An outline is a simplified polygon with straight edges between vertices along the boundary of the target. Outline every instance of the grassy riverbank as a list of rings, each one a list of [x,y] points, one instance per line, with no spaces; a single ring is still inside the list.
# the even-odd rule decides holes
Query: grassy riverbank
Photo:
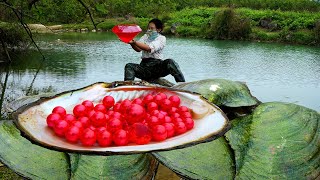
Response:
[[[302,12],[273,10],[257,10],[245,8],[224,8],[202,7],[196,8],[186,8],[182,10],[157,16],[165,22],[164,34],[186,37],[191,37],[213,39],[226,39],[251,41],[272,42],[276,42],[292,44],[299,44],[315,46],[320,46],[320,12],[312,12],[306,11]],[[109,18],[95,18],[94,20],[97,25],[98,30],[103,31],[110,31],[114,25],[121,24],[138,24],[143,29],[147,28],[147,23],[152,18],[146,18],[130,16],[129,17]],[[45,32],[68,31],[91,31],[95,28],[89,18],[81,23],[73,24],[64,24],[57,26],[49,26],[54,23],[45,24],[49,29],[43,26]],[[15,37],[7,39],[12,45],[16,42],[21,44],[21,40],[29,38],[19,38],[23,33],[14,33],[14,36],[7,35],[3,37]],[[16,28],[9,27],[16,31],[9,30],[6,32],[17,32]],[[0,23],[0,28],[6,25],[4,23]]]
[[[177,36],[216,39],[223,39],[246,40],[253,41],[276,42],[311,45],[320,45],[320,12],[300,12],[273,10],[256,10],[245,8],[238,8],[234,9],[226,8],[200,8],[188,9],[189,8],[183,10],[158,17],[165,22],[164,34],[173,34]],[[137,18],[131,17],[127,19],[123,18],[101,19],[96,19],[97,22],[101,22],[97,26],[97,28],[103,31],[110,31],[113,26],[117,24],[138,24],[144,29],[147,25],[149,18]],[[78,30],[83,29],[92,30],[94,25],[89,21],[85,21],[84,23],[63,25],[64,29]]]

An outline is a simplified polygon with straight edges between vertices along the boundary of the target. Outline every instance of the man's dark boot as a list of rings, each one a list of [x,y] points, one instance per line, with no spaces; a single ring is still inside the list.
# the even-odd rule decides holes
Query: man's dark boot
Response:
[[[128,80],[133,81],[135,77],[134,67],[136,65],[132,63],[127,63],[125,66],[124,79],[126,81],[130,81]]]
[[[183,74],[176,74],[172,76],[174,77],[176,82],[185,82],[185,78],[184,78]]]
[[[167,61],[167,67],[170,73],[175,79],[176,82],[185,82],[185,80],[184,76],[181,71],[178,64],[173,60],[171,59],[167,59],[164,61]]]

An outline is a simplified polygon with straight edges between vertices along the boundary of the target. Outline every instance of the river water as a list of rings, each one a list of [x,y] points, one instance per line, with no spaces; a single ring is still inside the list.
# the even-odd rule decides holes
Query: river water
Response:
[[[201,39],[167,37],[167,45],[164,53],[166,58],[175,59],[179,64],[187,81],[194,81],[212,78],[222,78],[230,80],[245,82],[253,95],[263,102],[276,101],[295,103],[315,110],[320,111],[320,48],[314,47],[268,43],[229,41],[221,41]],[[24,95],[31,90],[37,92],[47,91],[60,92],[83,87],[96,82],[110,82],[123,80],[124,68],[125,64],[129,62],[139,63],[141,54],[131,49],[130,45],[120,42],[114,34],[106,32],[107,33],[72,33],[39,35],[36,40],[46,59],[41,58],[40,53],[32,50],[12,57],[14,62],[10,65],[5,94],[5,98],[9,101]],[[6,74],[5,65],[1,64],[1,83],[5,81]],[[174,82],[173,76],[166,76],[167,80]]]

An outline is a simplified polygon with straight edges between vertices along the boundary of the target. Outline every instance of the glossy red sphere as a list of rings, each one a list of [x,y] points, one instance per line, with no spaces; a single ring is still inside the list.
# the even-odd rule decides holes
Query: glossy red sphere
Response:
[[[152,139],[156,141],[162,141],[166,139],[167,137],[167,133],[166,128],[162,125],[157,125],[153,127],[152,130]]]
[[[102,102],[106,109],[110,109],[115,103],[115,101],[113,97],[111,96],[105,96],[102,101]]]
[[[122,129],[121,129],[119,130],[118,130],[114,133],[113,138],[113,142],[118,146],[123,146],[128,144],[129,142],[129,137],[127,133],[128,132]]]

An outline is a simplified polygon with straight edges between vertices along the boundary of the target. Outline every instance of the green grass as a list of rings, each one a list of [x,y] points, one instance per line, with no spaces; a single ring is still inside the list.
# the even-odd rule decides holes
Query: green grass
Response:
[[[252,33],[250,35],[250,39],[254,40],[267,41],[267,42],[274,41],[279,41],[280,36],[280,32],[279,31],[275,32],[271,32],[265,29],[257,27],[255,27],[254,29],[253,27]]]
[[[320,21],[320,12],[298,12],[292,11],[270,10],[255,10],[247,8],[234,8],[235,18],[240,17],[240,22],[246,20],[250,20],[251,31],[249,36],[241,38],[241,37],[237,39],[257,40],[260,41],[293,43],[311,45],[320,45],[319,41],[317,39],[319,32],[315,29],[318,27],[315,22]],[[204,36],[209,38],[216,37],[211,33],[216,32],[211,30],[212,26],[210,26],[219,16],[219,11],[223,10],[223,8],[219,8],[201,7],[203,8],[185,9],[178,12],[171,13],[168,17],[166,23],[168,27],[175,23],[179,24],[176,30],[180,36],[191,36],[202,37]],[[270,29],[261,26],[262,19],[270,22]],[[165,31],[166,33],[170,33],[170,31]],[[219,26],[214,28],[219,29]],[[228,28],[233,28],[232,26]]]
[[[230,22],[241,22],[248,21],[250,26],[243,29],[236,28],[244,24],[242,23],[235,25],[228,26],[230,32],[236,33],[236,39],[282,42],[287,43],[293,43],[311,45],[320,45],[320,12],[309,12],[283,11],[279,9],[275,10],[265,9],[267,10],[257,10],[246,8],[233,8],[235,14],[234,19],[236,20]],[[176,25],[175,35],[187,37],[197,37],[216,38],[212,24],[219,17],[220,11],[225,10],[225,8],[210,7],[200,7],[196,8],[187,8],[172,13],[168,13],[159,17],[166,24],[163,32],[167,35],[172,34],[170,29],[172,25]],[[97,28],[103,31],[110,31],[116,24],[138,24],[144,31],[146,28],[148,23],[151,18],[135,17],[131,17],[127,19],[123,18],[101,18],[95,19],[95,23],[97,23]],[[76,30],[87,28],[90,32],[94,27],[89,19],[79,24],[64,24],[63,28]],[[268,28],[262,26],[262,20],[268,23]],[[0,22],[0,26],[8,26]],[[219,27],[214,27],[215,29],[219,29]],[[221,30],[226,27],[220,27]],[[245,31],[250,33],[241,33]],[[225,23],[219,24],[221,26]]]

